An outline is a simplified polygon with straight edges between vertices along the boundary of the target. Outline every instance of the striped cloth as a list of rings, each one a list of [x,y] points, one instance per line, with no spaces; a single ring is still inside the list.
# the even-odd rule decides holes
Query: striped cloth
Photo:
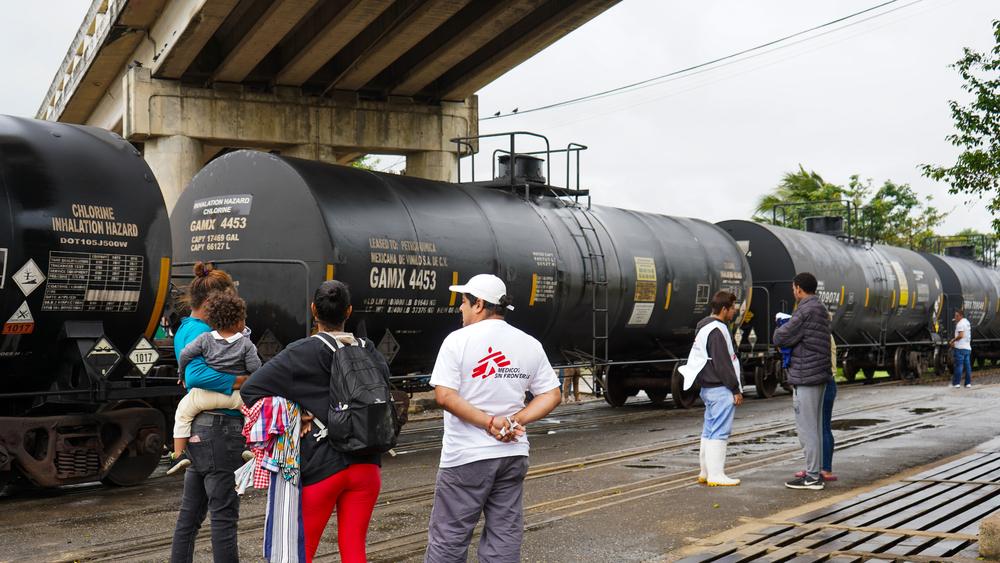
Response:
[[[259,489],[268,488],[272,473],[281,473],[286,480],[297,480],[300,467],[300,438],[299,434],[301,409],[297,404],[281,397],[266,397],[259,400],[250,408],[242,407],[246,420],[243,431],[255,459],[253,486]]]
[[[297,563],[306,562],[304,532],[302,523],[300,467],[300,406],[281,397],[268,397],[258,400],[251,408],[241,408],[248,420],[242,431],[254,454],[253,487],[258,488],[269,488],[264,530],[263,555],[266,560],[276,563]]]

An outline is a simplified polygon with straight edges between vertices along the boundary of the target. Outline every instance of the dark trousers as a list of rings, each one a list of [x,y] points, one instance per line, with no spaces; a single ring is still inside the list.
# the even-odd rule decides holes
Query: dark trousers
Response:
[[[245,446],[245,440],[241,433],[243,422],[242,417],[217,414],[201,413],[193,420],[191,440],[188,446],[188,453],[192,462],[185,474],[183,495],[173,538],[171,562],[184,563],[192,561],[197,534],[207,514],[211,513],[211,537],[214,562],[238,562],[237,525],[239,517],[239,497],[235,491],[234,471],[243,464],[241,454]]]
[[[486,516],[477,554],[481,563],[518,563],[521,559],[521,546],[523,534],[523,483],[528,467],[528,458],[524,455],[476,461],[454,467],[440,468],[437,476],[429,529],[425,563],[465,563],[472,534],[482,514]]]
[[[822,470],[829,473],[832,472],[832,461],[835,444],[835,440],[832,431],[832,415],[834,403],[837,395],[837,386],[835,382],[831,380],[827,385],[824,393],[823,404],[822,424],[823,432],[823,443]]]

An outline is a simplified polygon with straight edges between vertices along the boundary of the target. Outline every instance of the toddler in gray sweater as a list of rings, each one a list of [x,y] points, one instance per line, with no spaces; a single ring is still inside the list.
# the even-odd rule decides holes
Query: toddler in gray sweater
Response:
[[[183,382],[185,368],[196,357],[202,357],[208,366],[219,372],[236,375],[237,380],[230,395],[198,388],[191,388],[179,403],[175,413],[174,438],[174,451],[170,457],[176,462],[166,473],[171,474],[184,469],[191,463],[185,453],[191,433],[193,419],[201,412],[216,409],[227,409],[238,410],[243,404],[238,389],[247,376],[260,368],[261,364],[255,345],[251,342],[245,325],[246,305],[242,299],[232,293],[222,293],[209,298],[205,306],[207,321],[214,330],[201,334],[183,349],[178,360],[178,372]]]

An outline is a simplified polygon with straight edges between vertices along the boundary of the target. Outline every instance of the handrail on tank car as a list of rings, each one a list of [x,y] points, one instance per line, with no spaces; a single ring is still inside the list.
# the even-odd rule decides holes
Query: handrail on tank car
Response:
[[[808,202],[803,202],[783,203],[772,206],[772,224],[776,225],[787,226],[787,218],[786,209],[810,206],[820,206],[836,204],[846,208],[846,214],[841,216],[845,218],[847,231],[846,237],[851,240],[855,240],[853,233],[853,224],[857,222],[859,218],[859,207],[850,200],[840,199],[838,200],[828,200]],[[782,210],[781,223],[778,223],[778,210]]]
[[[309,290],[310,280],[310,270],[309,266],[305,261],[292,259],[222,259],[218,260],[209,260],[204,262],[214,264],[276,264],[297,265],[302,267],[305,271],[304,308],[305,306],[305,337],[309,337],[311,333],[309,320],[311,316],[310,303],[311,305],[311,298]],[[197,262],[177,262],[170,265],[172,268],[177,267],[191,267]],[[194,278],[193,274],[181,274],[170,277],[187,278]]]
[[[472,173],[472,181],[475,182],[475,152],[472,151],[473,147],[473,142],[488,138],[505,137],[509,137],[511,159],[510,170],[510,185],[514,187],[514,171],[515,157],[519,154],[529,154],[527,153],[517,153],[515,149],[515,137],[518,135],[524,135],[541,139],[544,141],[546,148],[545,153],[550,155],[551,151],[549,140],[544,136],[540,134],[527,131],[513,131],[507,132],[453,138],[448,141],[456,144],[456,148],[459,155],[457,181],[461,184],[461,172],[462,146],[468,147],[470,150]],[[551,178],[551,168],[550,159],[546,157],[546,178]]]
[[[569,142],[566,148],[543,151],[522,152],[517,154],[531,156],[545,154],[549,159],[551,154],[557,154],[566,153],[566,180],[565,189],[569,191],[573,190],[580,191],[580,152],[589,148],[588,146],[573,142]],[[497,154],[511,154],[508,150],[498,148],[493,151],[491,162],[491,173],[492,177],[496,177]],[[576,187],[572,188],[571,177],[572,153],[576,153],[577,160],[576,171]],[[580,194],[573,194],[577,202]],[[551,177],[547,179],[551,182]]]
[[[997,267],[998,249],[998,238],[992,235],[977,233],[978,234],[933,236],[923,241],[920,250],[943,256],[948,248],[959,246],[973,246],[974,260],[985,266]]]

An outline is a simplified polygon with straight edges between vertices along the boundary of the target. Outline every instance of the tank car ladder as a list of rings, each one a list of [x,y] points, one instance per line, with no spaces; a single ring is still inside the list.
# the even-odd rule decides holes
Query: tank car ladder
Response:
[[[566,209],[573,220],[570,230],[583,260],[585,284],[591,287],[592,318],[592,347],[590,357],[596,380],[598,364],[605,364],[608,359],[609,329],[609,312],[608,283],[605,255],[599,235],[589,212],[580,205],[575,202],[567,205]]]

